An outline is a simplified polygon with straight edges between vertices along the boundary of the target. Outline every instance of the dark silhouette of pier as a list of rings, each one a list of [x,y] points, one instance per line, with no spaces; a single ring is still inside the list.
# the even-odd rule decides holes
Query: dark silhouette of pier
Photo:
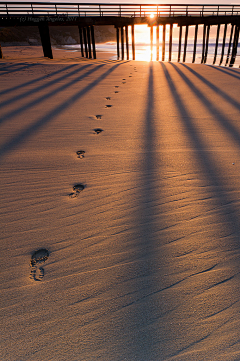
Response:
[[[213,61],[215,65],[219,42],[220,26],[224,27],[222,42],[221,56],[219,66],[223,62],[228,24],[231,24],[231,31],[225,65],[233,66],[237,55],[240,25],[240,5],[205,5],[173,4],[169,5],[157,4],[130,4],[74,3],[20,2],[0,2],[0,27],[15,26],[38,26],[42,44],[44,56],[53,59],[49,30],[49,26],[78,26],[82,58],[83,57],[96,59],[96,53],[94,31],[94,25],[113,25],[116,29],[117,55],[118,59],[129,59],[129,47],[132,46],[132,59],[135,60],[135,45],[134,26],[138,24],[147,24],[150,28],[150,39],[151,51],[153,47],[153,28],[156,27],[156,60],[165,60],[166,38],[166,24],[170,27],[168,43],[169,49],[169,61],[171,61],[172,51],[172,34],[173,24],[178,24],[179,30],[178,62],[181,58],[182,31],[185,26],[185,35],[182,60],[185,63],[188,38],[188,32],[189,26],[195,26],[195,32],[192,62],[195,63],[199,25],[203,25],[203,35],[201,64],[207,62],[210,27],[217,24],[217,30],[215,44],[215,52]],[[162,57],[159,53],[159,26],[162,26]],[[128,36],[129,26],[131,30],[131,45]],[[0,57],[3,57],[0,45]]]

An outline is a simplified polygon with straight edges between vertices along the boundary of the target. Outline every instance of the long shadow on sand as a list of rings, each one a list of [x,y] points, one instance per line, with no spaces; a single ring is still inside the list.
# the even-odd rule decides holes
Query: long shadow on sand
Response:
[[[75,77],[68,82],[65,81],[64,84],[53,90],[49,90],[48,92],[44,92],[44,95],[41,96],[32,101],[31,101],[24,105],[17,108],[12,111],[7,113],[0,118],[0,124],[15,116],[19,116],[23,111],[29,111],[33,107],[39,104],[44,101],[48,100],[52,97],[59,93],[64,91],[78,82],[82,80],[94,72],[95,72],[105,65],[100,65],[97,67],[92,68],[86,72],[83,71],[92,66],[89,64],[79,68],[81,69],[76,69],[69,74],[65,74],[57,79],[54,80],[47,83],[47,87],[57,84],[60,81],[65,80],[71,75],[75,75],[83,72],[85,73],[79,76]],[[45,84],[33,90],[26,92],[27,93],[22,96],[25,97],[35,93],[39,91],[46,90],[46,84]],[[18,100],[22,98],[21,95],[16,97]]]
[[[22,90],[25,87],[34,84],[38,83],[38,82],[49,78],[49,74],[45,74],[47,75],[44,75],[35,79],[31,80],[19,85],[0,91],[0,95],[5,95],[9,93],[17,90],[20,89]],[[60,73],[64,73],[64,72],[69,70],[70,69],[78,67],[79,68],[78,64],[71,64],[71,65],[64,67],[59,70],[50,73],[51,77],[56,75]],[[17,98],[13,96],[12,100],[15,101],[16,99]],[[0,74],[2,74],[1,72]],[[22,94],[21,95],[22,97]]]
[[[165,76],[179,114],[179,120],[183,125],[186,132],[194,147],[193,151],[201,169],[211,188],[211,198],[214,200],[216,209],[218,209],[217,216],[219,219],[219,224],[226,224],[228,234],[231,235],[231,240],[227,240],[225,247],[229,250],[239,250],[240,246],[240,234],[239,217],[233,200],[229,196],[218,173],[214,160],[210,158],[209,153],[206,152],[207,147],[201,138],[199,133],[191,119],[191,116],[188,112],[174,83],[174,81],[165,64],[161,63]],[[212,333],[207,330],[202,333],[204,334],[199,334],[198,338],[194,343],[190,342],[189,344],[179,348],[178,352],[171,356],[179,355],[182,352],[187,350],[195,344],[195,345],[206,339]],[[210,287],[213,287],[221,283],[226,283],[232,279],[235,275],[230,274],[229,277]],[[229,304],[228,309],[237,301],[229,299]],[[221,308],[220,313],[226,308],[222,305]],[[232,291],[238,294],[238,290],[234,290]]]
[[[239,131],[234,125],[230,123],[230,121],[227,117],[223,115],[221,110],[217,107],[205,96],[201,90],[197,88],[195,84],[180,70],[179,67],[172,63],[170,63],[171,65],[181,77],[189,87],[191,90],[207,109],[212,115],[215,120],[226,130],[237,143],[239,147],[240,145],[240,135]],[[232,100],[231,103],[233,105],[239,110],[239,103]],[[224,96],[220,91],[220,95],[224,97]],[[229,98],[225,100],[229,101]]]
[[[211,65],[209,65],[205,64],[215,70],[219,71],[223,73],[233,77],[239,80],[240,78],[240,71],[234,70],[235,69],[226,68],[218,67]],[[236,75],[237,73],[238,75],[238,76]]]
[[[206,85],[213,91],[220,96],[226,101],[230,103],[232,105],[238,110],[240,110],[240,102],[239,102],[232,98],[225,92],[200,74],[196,71],[191,68],[185,64],[182,63],[181,66],[183,66],[185,68],[200,80]],[[240,81],[240,78],[239,79]]]
[[[32,68],[36,66],[36,64],[22,64],[16,63],[18,64],[13,64],[10,66],[5,66],[4,68],[0,69],[1,70],[0,74],[3,75],[4,75],[20,71],[23,71],[21,70]],[[24,66],[21,66],[22,65]],[[5,70],[2,70],[3,69]]]
[[[218,204],[219,207],[222,208],[222,214],[225,220],[228,219],[229,223],[231,226],[231,233],[236,233],[236,245],[238,249],[240,246],[240,231],[239,220],[236,214],[236,210],[233,203],[233,200],[229,198],[227,192],[224,187],[215,165],[215,161],[210,159],[209,152],[206,152],[207,148],[207,144],[203,142],[198,131],[191,120],[191,116],[184,105],[171,77],[164,63],[160,63],[163,69],[170,89],[175,101],[177,107],[181,116],[181,120],[188,134],[190,139],[193,141],[196,158],[200,161],[200,164],[204,173],[209,180],[213,187],[213,196]],[[224,209],[224,205],[229,206]],[[191,89],[194,90],[191,85]],[[205,104],[208,106],[208,103]]]
[[[143,127],[140,126],[142,151],[139,156],[139,173],[135,181],[138,191],[136,196],[135,207],[136,211],[133,216],[133,220],[135,231],[133,244],[134,252],[134,260],[131,266],[134,270],[135,277],[131,278],[130,289],[126,288],[129,293],[131,301],[123,306],[126,310],[125,328],[128,332],[129,337],[126,341],[130,356],[127,357],[128,353],[125,354],[126,359],[132,359],[140,361],[163,359],[158,352],[163,346],[161,338],[168,338],[169,331],[165,323],[159,330],[160,319],[171,311],[171,306],[167,305],[164,298],[163,291],[174,286],[173,284],[168,284],[164,282],[166,277],[164,270],[161,266],[162,256],[164,259],[164,252],[161,248],[161,239],[157,236],[166,226],[162,220],[160,212],[164,212],[161,196],[164,191],[158,175],[160,164],[156,149],[157,142],[159,141],[157,133],[157,119],[160,115],[156,115],[155,105],[155,82],[153,65],[150,61],[145,115],[143,121]]]
[[[0,149],[0,157],[1,157],[8,152],[15,148],[29,137],[51,121],[60,114],[71,106],[83,96],[85,95],[113,72],[117,67],[121,65],[120,63],[114,65],[104,73],[102,74],[92,82],[69,98],[57,107],[50,111],[45,116],[41,117],[28,127],[22,131],[16,136],[12,139],[4,144]],[[100,65],[81,76],[76,78],[67,84],[68,87],[78,82],[85,77],[91,73],[98,70],[105,65]],[[60,89],[63,91],[66,89],[64,84]],[[28,110],[28,108],[25,109]]]

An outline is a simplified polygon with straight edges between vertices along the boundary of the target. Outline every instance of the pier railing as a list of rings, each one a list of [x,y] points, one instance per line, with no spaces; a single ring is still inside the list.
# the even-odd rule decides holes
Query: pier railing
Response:
[[[210,5],[170,4],[166,5],[162,4],[116,4],[94,3],[60,3],[38,2],[0,2],[0,16],[8,17],[9,16],[56,16],[79,17],[106,17],[110,16],[119,17],[139,17],[139,18],[152,16],[159,17],[177,17],[182,16],[193,17],[224,16],[233,16],[240,15],[240,5]]]

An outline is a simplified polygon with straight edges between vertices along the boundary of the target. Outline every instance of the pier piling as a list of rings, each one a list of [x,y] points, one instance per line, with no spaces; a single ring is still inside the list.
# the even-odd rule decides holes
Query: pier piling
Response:
[[[162,61],[166,60],[165,59],[165,40],[166,30],[166,26],[164,23],[163,27],[162,38]]]
[[[169,61],[171,61],[172,53],[172,34],[173,24],[170,24],[170,28],[169,41]]]
[[[135,60],[135,39],[134,28],[134,24],[132,24],[131,27],[132,43],[132,60]]]
[[[228,49],[226,61],[225,66],[228,64],[230,54],[231,48],[232,39],[233,35],[234,25],[233,23],[231,26],[231,31],[230,36]]]
[[[197,40],[198,34],[198,23],[195,27],[194,43],[193,54],[192,64],[193,63],[195,63],[196,53]]]
[[[88,58],[90,59],[92,58],[91,49],[91,37],[90,30],[90,26],[87,26],[87,33],[88,49]]]
[[[150,29],[150,46],[151,58],[151,62],[153,58],[153,27],[151,24]]]
[[[223,60],[224,54],[225,44],[226,38],[227,28],[227,24],[225,24],[224,28],[223,41],[222,46],[222,50],[221,57],[219,65],[221,65]]]
[[[124,30],[122,25],[121,28],[121,59],[124,60]]]
[[[127,60],[129,60],[129,49],[128,34],[128,25],[125,26],[125,31],[126,45],[126,50]]]
[[[218,46],[219,38],[220,26],[222,25],[218,24],[216,38],[215,51],[213,63],[214,65],[216,61]]]
[[[209,37],[210,29],[210,25],[208,25],[207,28],[206,43],[205,50],[204,59],[204,63],[206,63],[208,53]]]
[[[119,29],[120,28],[116,27],[116,34],[117,48],[117,57],[118,61],[120,57],[120,53],[119,40]]]
[[[49,57],[47,58],[53,59],[52,51],[51,46],[50,36],[49,31],[49,27],[47,22],[43,22],[38,25],[42,46],[44,55],[44,57]]]
[[[86,29],[84,26],[82,30],[83,30],[83,34],[85,49],[85,53],[87,59],[88,57],[88,53],[87,42],[87,38]]]
[[[205,62],[204,61],[205,53],[205,49],[206,33],[206,24],[204,24],[203,29],[203,33],[202,48],[202,56],[201,63]]]
[[[159,61],[159,23],[156,28],[156,60]]]
[[[91,34],[92,46],[93,58],[96,59],[96,53],[95,40],[94,27],[95,26],[91,25]]]
[[[235,25],[235,32],[234,37],[232,50],[232,54],[230,62],[229,67],[232,67],[234,65],[237,54],[237,50],[239,35],[239,26],[237,25]]]
[[[82,27],[80,26],[78,26],[79,32],[80,43],[81,49],[81,54],[83,58],[84,56],[83,41],[82,31]]]
[[[183,58],[183,62],[185,62],[186,58],[187,43],[188,37],[188,25],[186,25],[185,33],[185,37],[184,50]]]
[[[180,25],[179,30],[179,38],[178,53],[178,62],[180,62],[181,54],[181,48],[182,34],[182,25]]]

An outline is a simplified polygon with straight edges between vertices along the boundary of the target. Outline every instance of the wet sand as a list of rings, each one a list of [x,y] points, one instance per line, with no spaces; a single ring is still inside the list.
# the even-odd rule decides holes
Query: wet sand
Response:
[[[240,69],[229,69],[202,65],[153,62],[115,61],[58,58],[49,60],[37,53],[20,59],[13,56],[0,60],[0,96],[1,228],[0,254],[1,274],[1,318],[0,349],[1,359],[9,361],[29,360],[114,361],[181,361],[210,360],[231,361],[240,359],[239,273],[240,265],[240,158],[239,87]]]

